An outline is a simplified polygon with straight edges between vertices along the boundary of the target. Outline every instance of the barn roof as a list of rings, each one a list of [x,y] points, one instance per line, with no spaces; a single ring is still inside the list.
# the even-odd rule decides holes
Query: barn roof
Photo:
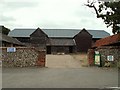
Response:
[[[30,35],[37,29],[15,29],[11,31],[10,31],[8,35],[8,36],[17,37],[30,37]]]
[[[44,33],[45,32],[48,36],[49,37],[61,37],[72,38],[82,30],[80,29],[42,29]],[[30,35],[37,29],[16,29],[12,30],[9,34],[9,36],[16,37],[30,37]],[[110,35],[110,34],[103,30],[87,30],[93,37],[94,38],[102,38]]]
[[[72,46],[76,45],[74,39],[64,39],[60,38],[56,38],[54,39],[50,39],[47,43],[48,47],[49,45],[52,46]]]
[[[49,37],[73,37],[81,31],[83,30],[79,29],[41,29],[46,33],[47,33]],[[110,35],[110,34],[103,30],[87,30],[93,37],[94,38],[102,38]]]
[[[94,38],[103,38],[109,36],[110,36],[110,34],[103,30],[87,30],[93,37]]]
[[[116,43],[120,43],[120,33],[117,34],[104,38],[101,39],[96,41],[96,43],[91,47],[98,47],[102,46],[111,45]]]
[[[21,42],[16,39],[6,35],[0,33],[0,41],[4,41],[10,43],[19,45],[23,45]]]

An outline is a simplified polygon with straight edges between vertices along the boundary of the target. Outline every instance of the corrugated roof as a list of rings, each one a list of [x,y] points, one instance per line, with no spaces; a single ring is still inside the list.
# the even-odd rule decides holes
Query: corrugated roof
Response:
[[[41,29],[47,34],[48,34],[49,37],[73,37],[81,31],[83,30],[79,29]],[[103,30],[87,30],[93,37],[94,38],[101,38],[105,37],[110,36],[110,34]]]
[[[23,45],[21,42],[16,39],[6,35],[0,33],[0,41],[3,41],[14,44]]]
[[[10,31],[8,35],[8,36],[17,37],[30,37],[30,35],[37,29],[15,29],[11,31]]]
[[[103,30],[87,30],[93,37],[94,38],[103,38],[109,36],[110,36],[110,34]]]
[[[48,36],[49,37],[61,37],[72,38],[73,37],[81,31],[81,29],[42,29],[44,33],[45,32]],[[14,37],[30,37],[30,35],[37,29],[15,29],[11,31],[8,35]],[[92,36],[93,34],[93,38],[101,38],[109,36],[110,34],[106,32],[103,30],[87,30]]]
[[[74,39],[66,39],[58,38],[56,39],[50,39],[47,43],[47,45],[54,46],[72,46],[76,45]]]
[[[72,29],[42,29],[48,36],[49,37],[66,37],[70,38],[73,37],[81,31],[82,30]]]

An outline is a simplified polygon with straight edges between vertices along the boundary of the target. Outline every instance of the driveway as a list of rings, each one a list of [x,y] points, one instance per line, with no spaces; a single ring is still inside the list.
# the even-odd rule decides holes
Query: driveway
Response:
[[[70,55],[46,55],[46,67],[51,68],[81,68],[81,64],[80,61],[74,58]]]

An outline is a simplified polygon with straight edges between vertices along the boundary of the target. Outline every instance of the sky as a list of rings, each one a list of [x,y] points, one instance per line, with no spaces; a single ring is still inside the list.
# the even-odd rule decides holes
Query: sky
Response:
[[[81,29],[86,28],[84,29],[99,30],[104,30],[111,34],[112,34],[111,29],[112,28],[107,28],[102,19],[100,18],[96,18],[96,15],[94,10],[84,5],[87,3],[87,0],[0,0],[0,25],[3,25],[8,28],[12,30],[16,28],[36,28],[38,27],[42,29],[44,28],[45,29],[49,28],[50,29],[54,29],[52,28],[59,29]]]

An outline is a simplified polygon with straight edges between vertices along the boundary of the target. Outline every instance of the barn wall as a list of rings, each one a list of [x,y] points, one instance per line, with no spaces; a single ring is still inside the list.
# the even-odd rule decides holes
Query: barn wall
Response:
[[[52,46],[51,49],[52,54],[53,53],[57,53],[61,52],[64,53],[68,53],[69,51],[69,47],[59,46]]]
[[[68,54],[69,53],[74,53],[75,51],[75,46],[47,46],[47,50],[48,54],[53,54],[62,53]],[[71,51],[71,49],[72,49],[72,50]],[[49,50],[49,51],[48,52],[48,50]],[[51,52],[52,53],[50,53],[50,52]]]
[[[0,43],[1,47],[10,47],[14,45],[11,43],[6,42],[2,41],[1,43],[0,41],[1,45]]]
[[[14,47],[12,46],[20,47],[24,45],[21,45],[10,43],[2,41],[1,43],[0,41],[0,47]]]
[[[17,37],[15,38],[21,42],[26,43],[30,43],[30,38],[28,37]]]
[[[90,47],[91,49],[92,41],[92,36],[85,30],[83,30],[75,36],[76,46],[77,51],[80,52],[87,52]]]
[[[92,47],[94,45],[96,41],[100,39],[101,38],[92,38]]]
[[[16,39],[23,43],[27,46],[31,46],[30,37],[16,37]]]
[[[38,29],[30,35],[30,39],[31,45],[40,49],[44,49],[45,51],[46,47],[46,43],[47,39],[48,39],[46,34],[40,29]]]

